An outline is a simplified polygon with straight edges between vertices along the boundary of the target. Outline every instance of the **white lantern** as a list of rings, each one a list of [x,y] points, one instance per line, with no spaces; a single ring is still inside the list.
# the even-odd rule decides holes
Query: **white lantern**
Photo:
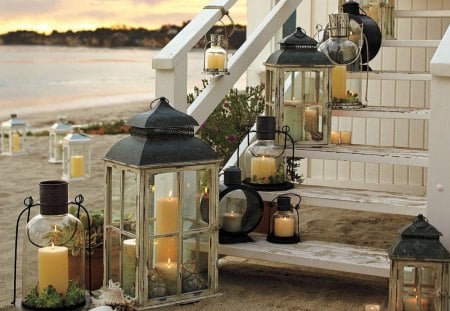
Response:
[[[69,181],[82,180],[90,176],[91,144],[91,138],[86,134],[81,132],[80,126],[74,126],[71,133],[65,136],[62,143],[63,151],[63,174],[62,178]]]
[[[17,118],[17,114],[11,114],[11,119],[1,123],[1,135],[2,155],[8,155],[10,156],[27,154],[26,134],[27,126],[25,122]]]
[[[71,125],[66,122],[66,117],[59,117],[59,121],[53,124],[49,130],[49,163],[62,163],[63,157],[63,140],[66,135],[70,133],[72,129]]]

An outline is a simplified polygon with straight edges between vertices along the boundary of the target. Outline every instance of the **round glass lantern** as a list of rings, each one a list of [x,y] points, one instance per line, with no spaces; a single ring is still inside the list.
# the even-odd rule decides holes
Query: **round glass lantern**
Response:
[[[82,180],[90,176],[91,144],[91,139],[89,135],[81,132],[81,126],[73,126],[72,132],[65,136],[62,142],[63,152],[63,173],[62,178],[65,180],[75,181],[76,180]]]
[[[223,47],[226,42],[224,35],[211,34],[209,44],[210,42],[210,47],[205,50],[204,55],[204,73],[215,75],[226,74],[228,73],[227,66],[227,50]]]
[[[72,129],[71,125],[67,123],[66,117],[59,117],[58,122],[54,123],[49,130],[49,163],[62,163],[63,159],[63,141],[64,137],[70,133]]]
[[[269,232],[267,237],[267,241],[274,243],[287,244],[292,244],[300,242],[299,221],[298,210],[300,203],[294,208],[291,204],[291,198],[286,195],[281,195],[276,198],[276,211],[272,215],[270,221],[270,225]]]
[[[1,123],[1,139],[2,155],[14,156],[17,155],[22,155],[27,153],[26,134],[27,127],[26,123],[22,120],[18,118],[16,114],[11,114],[11,118],[6,121]]]
[[[68,212],[68,183],[64,181],[50,180],[39,183],[40,193],[40,213],[27,223],[24,238],[22,261],[22,306],[33,309],[67,309],[81,306],[85,304],[85,244],[84,227],[80,220]]]
[[[248,185],[242,184],[241,179],[241,169],[237,167],[229,167],[224,170],[224,183],[220,186],[219,201],[219,208],[218,212],[220,229],[219,234],[219,243],[235,243],[252,241],[248,234],[256,228],[260,222],[264,211],[264,203],[261,197],[257,191]]]

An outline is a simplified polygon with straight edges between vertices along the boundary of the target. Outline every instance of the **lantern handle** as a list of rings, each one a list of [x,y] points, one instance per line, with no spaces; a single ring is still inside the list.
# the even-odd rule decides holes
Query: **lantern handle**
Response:
[[[153,109],[153,107],[152,107],[155,102],[159,100],[160,101],[167,102],[165,103],[169,104],[169,100],[165,97],[161,96],[163,97],[156,98],[152,101],[151,101],[150,105],[150,109]]]
[[[27,212],[27,222],[29,221],[30,213],[30,209],[35,206],[40,205],[38,204],[34,204],[34,199],[30,196],[26,198],[25,198],[23,202],[26,207],[22,210],[17,219],[15,233],[15,238],[14,259],[14,274],[13,295],[13,300],[11,304],[15,305],[16,299],[16,292],[17,272],[17,256],[18,234],[18,229],[20,221],[21,218],[24,213]]]

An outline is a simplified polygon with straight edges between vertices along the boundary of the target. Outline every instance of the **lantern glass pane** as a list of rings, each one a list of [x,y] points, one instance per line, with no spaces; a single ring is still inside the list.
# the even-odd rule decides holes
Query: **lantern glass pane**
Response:
[[[189,230],[208,227],[209,208],[210,204],[209,192],[211,187],[210,176],[209,170],[201,170],[199,171],[187,171],[183,173],[183,184],[181,185],[182,189],[183,197],[182,213],[183,217],[183,230],[187,231]]]
[[[122,230],[132,234],[136,234],[136,211],[138,204],[137,197],[138,189],[138,185],[137,176],[135,172],[125,171],[123,178],[123,215],[121,215],[122,219]]]
[[[136,239],[123,236],[122,245],[122,256],[121,260],[122,264],[122,270],[121,272],[122,280],[121,284],[125,294],[133,297],[135,296],[136,272],[137,265],[136,246]]]
[[[247,207],[248,205],[246,196],[243,190],[238,189],[228,193],[223,197],[221,199],[219,203],[219,224],[222,229],[228,232],[232,232],[237,233],[244,231],[249,231],[242,228],[243,222],[243,217],[247,212]],[[250,226],[254,226],[254,224],[250,224]]]
[[[210,238],[209,233],[199,233],[185,234],[183,237],[183,256],[182,261],[183,265],[182,274],[182,291],[183,293],[200,291],[208,288],[208,273],[209,251],[209,244]]]
[[[177,253],[178,255],[178,237],[170,236],[171,237],[156,238],[154,241],[153,260],[150,264],[149,271],[149,299],[165,296],[174,295],[177,293],[177,282],[178,260]]]
[[[403,293],[402,295],[403,309],[407,311],[420,310],[434,311],[435,309],[432,297],[436,295],[435,288],[435,280],[436,272],[434,269],[427,267],[418,267],[405,265],[403,269]]]
[[[121,236],[119,232],[114,230],[108,230],[108,240],[107,238],[108,243],[107,247],[109,248],[108,256],[107,261],[108,259],[107,268],[108,266],[107,277],[107,281],[111,280],[114,282],[121,282],[120,273],[120,258],[121,240]]]
[[[122,173],[123,171],[118,169],[112,168],[111,177],[111,204],[112,222],[112,226],[117,227],[115,228],[120,228],[120,218],[122,202],[121,181]]]

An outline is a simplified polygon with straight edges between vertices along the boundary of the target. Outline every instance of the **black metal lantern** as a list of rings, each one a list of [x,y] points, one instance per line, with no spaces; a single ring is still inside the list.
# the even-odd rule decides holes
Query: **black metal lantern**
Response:
[[[248,234],[256,228],[261,220],[263,213],[264,203],[261,197],[257,191],[248,185],[242,184],[241,179],[241,169],[237,167],[229,167],[224,170],[224,183],[220,186],[219,201],[219,207],[218,212],[220,228],[219,235],[219,243],[235,243],[252,241]]]
[[[105,202],[105,255],[104,259],[105,279],[120,283],[124,293],[133,298],[134,306],[140,310],[184,302],[191,302],[216,295],[218,290],[217,272],[218,219],[216,211],[218,204],[218,174],[220,161],[211,146],[194,136],[194,127],[199,124],[190,116],[171,107],[166,98],[159,98],[150,105],[151,110],[133,116],[128,122],[130,126],[130,135],[113,145],[104,158],[106,179]],[[207,206],[209,218],[205,222],[201,216],[201,206]]]
[[[290,128],[284,127],[282,132],[275,129],[275,116],[258,116],[256,123],[256,131],[248,130],[246,135],[249,145],[245,151],[243,161],[244,183],[252,187],[256,190],[265,191],[287,190],[294,187],[295,172],[294,167],[286,158],[294,159],[294,141],[288,132]],[[250,132],[256,132],[256,141],[250,144]],[[281,143],[276,145],[275,141],[277,133],[280,137]]]
[[[265,115],[276,116],[276,129],[281,131],[286,124],[289,128],[289,133],[297,145],[314,145],[329,144],[331,121],[330,96],[329,92],[330,74],[333,64],[325,55],[317,50],[317,41],[306,35],[305,31],[299,27],[294,33],[283,39],[280,43],[281,49],[272,53],[264,64],[266,69],[266,82]]]
[[[295,194],[285,194],[277,197],[271,202],[270,207],[276,199],[276,211],[272,215],[270,221],[270,227],[268,232],[267,241],[274,243],[287,244],[292,244],[300,242],[299,213],[298,211],[300,207],[301,197]],[[295,195],[299,200],[294,208],[291,204],[291,197],[289,195]]]
[[[419,214],[414,220],[412,224],[406,225],[401,231],[401,237],[392,245],[388,251],[391,262],[389,294],[389,311],[401,310],[408,311],[447,311],[449,306],[449,272],[450,254],[446,248],[440,243],[439,238],[442,234],[434,227],[433,227],[423,215]]]
[[[40,182],[40,203],[35,204],[31,196],[24,200],[26,207],[20,214],[17,221],[15,247],[14,286],[14,297],[13,304],[22,305],[28,309],[45,310],[69,309],[83,306],[86,302],[85,285],[85,229],[81,221],[76,217],[68,212],[68,183],[59,179]],[[18,228],[21,216],[26,213],[27,221],[22,252],[22,302],[16,301],[16,283]],[[74,202],[78,207],[77,216],[80,216],[81,208],[86,214],[88,226],[87,230],[91,229],[88,211],[82,205],[83,197],[79,194]],[[31,208],[40,205],[40,213],[30,220]],[[89,283],[90,281],[90,259],[89,261]],[[87,246],[90,247],[89,239]]]

